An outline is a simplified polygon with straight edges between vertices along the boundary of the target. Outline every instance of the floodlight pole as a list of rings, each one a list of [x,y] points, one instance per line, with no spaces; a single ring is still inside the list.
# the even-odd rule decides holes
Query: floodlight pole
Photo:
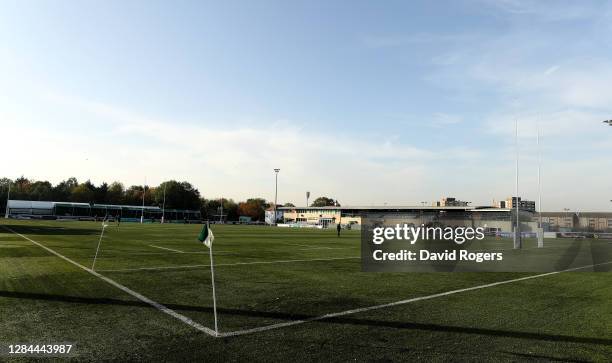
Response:
[[[212,284],[213,306],[214,319],[215,335],[219,336],[218,335],[218,324],[217,309],[216,298],[215,281],[214,274],[213,251],[213,245],[214,244],[210,243],[209,250],[210,260],[211,278]],[[207,221],[207,229],[210,236],[210,232],[211,234],[210,228],[209,221]]]
[[[220,200],[220,221],[222,224],[223,220],[223,197],[221,197]]]
[[[274,209],[274,215],[272,224],[276,225],[277,211],[277,201],[278,181],[278,174],[280,170],[279,168],[276,168],[274,169],[275,173],[275,190]]]
[[[166,183],[164,184],[163,199],[162,212],[162,216],[161,223],[163,224],[165,221],[165,208],[166,194],[166,190],[167,184]]]
[[[306,194],[306,207],[308,207],[308,203],[310,195],[310,191],[307,191]]]
[[[516,157],[516,164],[515,162],[516,169],[515,190],[515,194],[516,224],[514,236],[514,249],[521,249],[522,247],[521,237],[520,230],[519,207],[520,202],[519,201],[519,191],[518,187],[519,179],[519,157],[518,134],[518,119],[515,119],[515,135]]]

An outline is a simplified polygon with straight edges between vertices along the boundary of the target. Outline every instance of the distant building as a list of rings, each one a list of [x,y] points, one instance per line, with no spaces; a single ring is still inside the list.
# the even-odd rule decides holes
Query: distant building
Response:
[[[612,213],[607,212],[581,212],[576,214],[578,228],[583,231],[604,232],[612,231]]]
[[[468,206],[469,202],[458,200],[456,198],[452,197],[444,197],[440,199],[440,200],[433,203],[432,206],[444,207],[451,206],[456,206],[460,207],[464,206]]]
[[[547,231],[561,232],[566,231],[573,231],[578,223],[575,213],[565,212],[541,212],[543,228]]]
[[[87,220],[94,220],[108,218],[121,218],[122,221],[130,221],[139,222],[142,215],[145,221],[160,221],[163,215],[165,222],[178,222],[182,223],[186,220],[193,221],[201,221],[201,216],[200,211],[196,210],[163,209],[156,206],[141,206],[97,204],[66,202],[10,200],[9,200],[8,203],[8,216],[14,218],[47,219],[53,220],[58,219]]]
[[[349,225],[360,229],[362,214],[385,214],[416,225],[426,224],[440,224],[449,226],[482,227],[488,232],[511,232],[514,222],[511,209],[492,208],[487,206],[483,207],[457,206],[346,206],[340,207],[331,206],[327,207],[279,207],[278,209],[282,214],[282,223],[294,226],[317,226],[326,227],[339,223],[344,226]],[[520,218],[523,231],[534,231],[536,226],[532,213],[525,211],[521,211]]]
[[[494,204],[494,207],[499,208],[515,209],[516,207],[517,197],[508,197],[507,199],[498,202]],[[525,211],[532,212],[536,212],[536,206],[535,201],[522,200],[519,196],[518,198],[519,204],[519,209]]]

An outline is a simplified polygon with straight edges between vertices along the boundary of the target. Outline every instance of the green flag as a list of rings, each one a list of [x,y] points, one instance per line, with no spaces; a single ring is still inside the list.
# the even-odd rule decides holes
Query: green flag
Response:
[[[211,248],[214,237],[212,230],[209,228],[207,224],[204,224],[204,225],[198,237],[198,240],[203,243],[203,244],[209,248]]]

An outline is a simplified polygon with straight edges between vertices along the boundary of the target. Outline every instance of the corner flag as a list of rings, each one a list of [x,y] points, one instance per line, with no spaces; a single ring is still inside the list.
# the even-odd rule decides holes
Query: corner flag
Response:
[[[205,224],[202,229],[198,237],[198,240],[203,243],[203,244],[209,248],[211,248],[212,244],[214,240],[214,236],[212,231],[209,227],[208,224]]]
[[[212,244],[214,240],[214,236],[212,231],[209,226],[208,220],[204,225],[198,237],[199,241],[209,248],[210,262],[211,279],[213,300],[214,322],[215,329],[215,333],[218,337],[218,321],[216,303],[215,281],[214,274],[214,270],[213,253]]]

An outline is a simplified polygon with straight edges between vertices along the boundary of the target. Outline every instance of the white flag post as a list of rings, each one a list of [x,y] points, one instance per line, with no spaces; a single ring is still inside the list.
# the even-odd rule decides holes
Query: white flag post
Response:
[[[218,335],[218,323],[216,303],[216,299],[215,282],[214,274],[213,251],[213,244],[209,243],[210,266],[211,274],[212,288],[213,302],[214,322],[215,330],[215,334]],[[210,238],[211,232],[209,224],[209,221],[207,221],[208,238]]]
[[[104,232],[105,228],[109,225],[106,224],[106,220],[105,219],[102,223],[102,228],[99,240],[94,258],[92,265],[92,272],[94,269],[95,265],[99,249]]]

